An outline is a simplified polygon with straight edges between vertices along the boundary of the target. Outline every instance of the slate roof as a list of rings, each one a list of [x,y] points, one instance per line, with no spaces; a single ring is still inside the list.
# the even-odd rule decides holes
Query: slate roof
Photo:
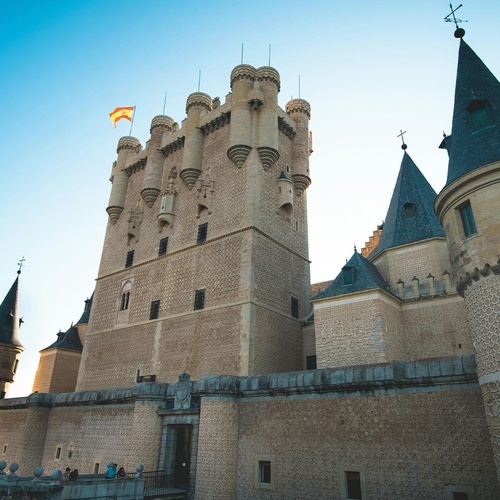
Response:
[[[449,153],[449,161],[447,185],[468,172],[487,164],[500,159],[500,83],[483,62],[467,44],[461,38],[459,52],[452,129]],[[477,131],[473,131],[469,113],[466,108],[475,100],[488,100],[493,125]]]
[[[93,297],[94,293],[90,298],[85,301],[85,305],[84,310],[80,318],[77,322],[76,324],[86,324],[88,323],[92,305],[93,299]]]
[[[356,292],[365,291],[375,289],[380,289],[388,291],[385,281],[378,271],[374,264],[355,251],[351,258],[342,269],[347,268],[355,268],[354,282],[349,285],[344,285],[344,278],[342,270],[337,277],[332,281],[328,287],[311,299],[312,301],[325,298],[350,294]]]
[[[72,326],[65,332],[59,332],[57,335],[57,340],[52,344],[46,348],[41,350],[44,351],[51,349],[58,348],[82,352],[83,348],[78,332],[78,328]]]
[[[433,209],[436,193],[405,150],[399,173],[384,224],[382,234],[376,249],[370,255],[371,259],[386,249],[434,237],[444,237],[445,233]],[[415,216],[407,217],[405,207],[407,203],[415,205]]]
[[[9,291],[0,305],[0,343],[9,345],[22,347],[19,335],[19,322],[18,301],[18,297],[19,275],[15,280]]]

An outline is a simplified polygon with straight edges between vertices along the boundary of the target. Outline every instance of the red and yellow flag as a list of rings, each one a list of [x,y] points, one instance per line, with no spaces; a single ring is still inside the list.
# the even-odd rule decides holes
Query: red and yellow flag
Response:
[[[135,109],[135,107],[117,107],[114,111],[109,114],[111,120],[114,126],[116,127],[116,122],[120,120],[121,119],[126,119],[130,121],[132,121]]]

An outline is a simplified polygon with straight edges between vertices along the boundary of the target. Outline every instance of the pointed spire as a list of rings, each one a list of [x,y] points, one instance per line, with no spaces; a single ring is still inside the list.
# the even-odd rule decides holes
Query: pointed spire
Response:
[[[388,209],[379,243],[372,255],[374,256],[386,249],[434,237],[444,237],[445,235],[433,208],[436,193],[405,150],[391,201]]]
[[[87,298],[85,301],[85,305],[84,310],[80,318],[75,325],[86,324],[89,322],[89,318],[91,310],[93,299],[94,294],[92,294],[90,298],[91,299]]]
[[[19,332],[20,322],[23,320],[19,318],[18,303],[18,297],[19,277],[20,271],[18,271],[18,275],[9,291],[0,305],[0,343],[14,346],[23,347],[20,341]]]
[[[500,160],[500,83],[487,67],[462,38],[459,51],[452,129],[449,147],[449,163],[447,185],[459,177],[475,169],[492,162]]]

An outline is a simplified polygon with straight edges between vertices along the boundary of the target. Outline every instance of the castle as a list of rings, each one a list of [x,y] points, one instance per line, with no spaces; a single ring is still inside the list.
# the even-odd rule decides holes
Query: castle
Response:
[[[190,498],[208,499],[261,498],[418,498],[480,499],[499,498],[500,450],[500,261],[500,83],[462,38],[462,30],[456,30],[460,42],[452,132],[441,141],[450,158],[446,187],[437,195],[405,149],[386,219],[360,253],[356,251],[333,281],[310,288],[306,192],[310,183],[309,158],[312,148],[308,125],[311,109],[306,100],[293,98],[282,110],[277,103],[281,75],[273,68],[239,64],[230,75],[231,92],[223,102],[198,91],[188,97],[182,125],[163,114],[152,119],[150,139],[144,147],[132,136],[119,139],[107,212],[109,219],[95,291],[79,321],[42,352],[31,396],[0,401],[2,460],[18,462],[27,475],[38,464],[49,470],[69,466],[98,474],[110,458],[131,470],[139,461],[148,470],[164,470]],[[17,279],[0,307],[6,321],[0,333],[2,392],[12,383],[22,348],[18,338]]]

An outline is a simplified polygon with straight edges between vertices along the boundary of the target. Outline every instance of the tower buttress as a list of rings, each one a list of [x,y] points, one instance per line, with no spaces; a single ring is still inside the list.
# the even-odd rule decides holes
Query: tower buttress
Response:
[[[150,131],[151,137],[147,147],[147,160],[143,185],[141,195],[146,204],[151,208],[160,192],[163,171],[164,159],[164,155],[161,150],[162,137],[165,132],[171,132],[174,124],[173,119],[164,115],[159,115],[153,118]]]
[[[107,210],[111,223],[115,224],[123,210],[124,206],[128,183],[128,173],[124,170],[128,155],[140,151],[141,145],[139,140],[130,136],[125,136],[120,139],[118,143],[117,150],[118,157],[116,161],[113,165],[111,178],[112,186],[110,197]]]

